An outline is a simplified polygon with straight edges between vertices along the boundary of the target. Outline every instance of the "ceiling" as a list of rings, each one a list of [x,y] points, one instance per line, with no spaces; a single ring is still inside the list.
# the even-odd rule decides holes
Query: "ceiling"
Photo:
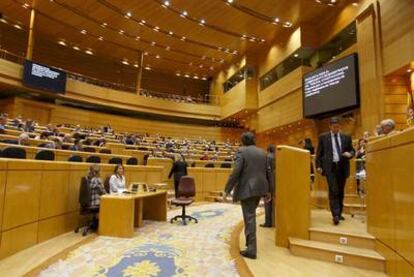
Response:
[[[304,23],[318,22],[321,16],[336,8],[310,0],[191,0],[138,0],[36,0],[34,7],[37,12],[35,23],[36,35],[53,43],[61,42],[61,51],[68,52],[90,50],[94,56],[124,62],[125,66],[133,66],[138,64],[141,51],[144,55],[143,66],[150,66],[153,70],[176,74],[206,77],[212,76],[224,66],[240,58],[246,51],[259,49],[283,37]],[[9,24],[17,24],[27,31],[29,25],[31,0],[0,0],[0,11]]]

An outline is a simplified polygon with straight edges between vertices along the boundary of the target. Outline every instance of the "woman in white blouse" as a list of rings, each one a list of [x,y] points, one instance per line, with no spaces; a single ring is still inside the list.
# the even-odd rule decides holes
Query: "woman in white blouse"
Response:
[[[126,189],[125,184],[124,168],[123,165],[119,164],[115,166],[114,172],[110,178],[109,182],[110,188],[110,193],[119,193],[123,192]]]

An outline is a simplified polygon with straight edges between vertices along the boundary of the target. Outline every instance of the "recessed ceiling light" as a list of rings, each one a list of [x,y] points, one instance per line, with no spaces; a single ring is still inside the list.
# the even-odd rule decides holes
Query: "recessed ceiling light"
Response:
[[[353,2],[352,5],[354,6],[358,6],[360,4],[357,2]]]
[[[104,39],[101,35],[100,37],[99,35],[98,40],[103,41]]]
[[[58,44],[64,46],[68,45],[63,41],[58,41]]]
[[[205,77],[202,77],[202,80],[207,80],[207,77],[203,76]]]
[[[85,35],[86,33],[87,35],[87,31],[85,30],[81,30],[81,33]]]
[[[124,30],[121,30],[120,29],[119,34],[123,35],[124,34]]]
[[[6,19],[2,18],[1,17],[0,22],[7,24],[8,23]]]
[[[144,67],[144,69],[149,70],[151,70],[151,67],[148,65]]]
[[[188,12],[184,10],[181,14],[180,16],[185,17],[188,15]]]
[[[283,26],[284,27],[288,28],[292,27],[292,23],[288,21],[284,23]]]
[[[234,0],[227,0],[227,2],[231,4],[232,2],[233,4]]]
[[[204,60],[206,59],[206,56],[202,56],[201,59]]]
[[[18,29],[22,29],[22,27],[20,25],[16,24],[13,25],[13,26]]]
[[[239,54],[238,53],[237,49],[236,51],[235,49],[232,54],[235,55]]]
[[[156,44],[155,40],[154,42],[153,40],[151,43],[151,46],[155,46]]]
[[[138,23],[141,25],[147,24],[146,23],[146,21],[144,20],[142,20]]]
[[[127,65],[129,65],[129,62],[127,60],[123,60],[122,63],[122,64]]]
[[[212,66],[211,65],[209,69],[211,70],[214,70],[214,67]]]
[[[201,64],[200,63],[199,68],[203,68],[204,66],[205,65]]]
[[[336,0],[330,0],[331,3],[336,3]]]
[[[127,12],[125,16],[125,17],[129,18],[133,15],[132,14],[131,12]]]
[[[169,35],[173,35],[174,33],[171,31],[169,31]]]
[[[156,58],[159,59],[160,57],[160,55],[156,55]]]
[[[148,51],[147,53],[145,50],[144,55],[148,55]]]
[[[163,5],[167,7],[168,5],[169,7],[170,3],[169,1],[165,1],[164,0]]]
[[[299,54],[295,53],[294,56],[295,58],[299,57]]]
[[[407,68],[407,73],[411,73],[412,71],[412,69],[410,67],[408,70]]]
[[[140,36],[138,36],[134,39],[136,40],[140,40]]]
[[[25,3],[21,6],[26,9],[30,7],[30,5],[26,3]]]
[[[170,46],[168,46],[164,49],[167,51],[170,51],[171,47],[170,49]]]
[[[137,63],[133,65],[134,67],[138,68],[139,66]]]
[[[185,74],[184,77],[189,78],[191,76],[189,74]]]
[[[193,79],[199,79],[199,78],[196,74],[195,76],[194,74]]]
[[[205,24],[207,22],[203,19],[201,19],[200,22],[201,24]]]
[[[81,49],[77,46],[73,46],[73,49],[77,51],[79,51]]]
[[[156,25],[153,29],[153,30],[158,32],[159,31],[159,27],[157,26]]]
[[[92,50],[89,50],[89,49],[84,52],[89,55],[93,55],[93,54]]]
[[[185,39],[186,41],[186,37],[184,36],[180,39],[184,41]]]
[[[104,21],[101,25],[102,27],[106,27],[108,24],[105,22]]]
[[[177,71],[176,76],[180,76],[182,75],[178,72]]]

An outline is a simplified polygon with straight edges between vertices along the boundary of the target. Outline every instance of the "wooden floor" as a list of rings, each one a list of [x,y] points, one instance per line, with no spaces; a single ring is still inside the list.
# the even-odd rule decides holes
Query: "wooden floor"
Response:
[[[70,232],[36,245],[4,259],[0,261],[0,276],[22,276],[36,267],[40,265],[50,258],[58,254],[62,251],[71,247],[87,239],[91,239],[91,236],[95,237],[94,233],[84,237],[79,233]]]
[[[364,270],[331,263],[298,257],[291,254],[288,248],[275,247],[275,228],[262,228],[257,226],[258,248],[258,256],[257,260],[245,259],[248,266],[255,276],[266,277],[264,276],[274,277],[285,276],[294,277],[315,276],[319,277],[324,276],[347,277],[351,276],[355,277],[359,276],[364,277],[383,277],[388,275],[374,271]],[[355,232],[366,233],[366,225],[361,220],[361,218],[352,218],[346,215],[346,220],[338,226],[333,226],[331,222],[329,213],[324,210],[312,211],[312,227],[331,229],[329,228],[340,228],[347,232]],[[244,250],[245,240],[243,231],[240,235],[240,248]],[[257,224],[264,222],[264,216],[257,217]]]

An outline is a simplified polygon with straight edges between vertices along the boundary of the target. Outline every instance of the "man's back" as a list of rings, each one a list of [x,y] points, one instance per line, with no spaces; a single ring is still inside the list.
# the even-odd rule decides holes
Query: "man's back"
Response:
[[[265,152],[253,145],[241,147],[236,155],[236,157],[233,171],[226,186],[226,192],[230,192],[234,188],[233,197],[234,201],[242,200],[256,196],[263,196],[270,191],[269,186],[267,172],[267,160]]]

